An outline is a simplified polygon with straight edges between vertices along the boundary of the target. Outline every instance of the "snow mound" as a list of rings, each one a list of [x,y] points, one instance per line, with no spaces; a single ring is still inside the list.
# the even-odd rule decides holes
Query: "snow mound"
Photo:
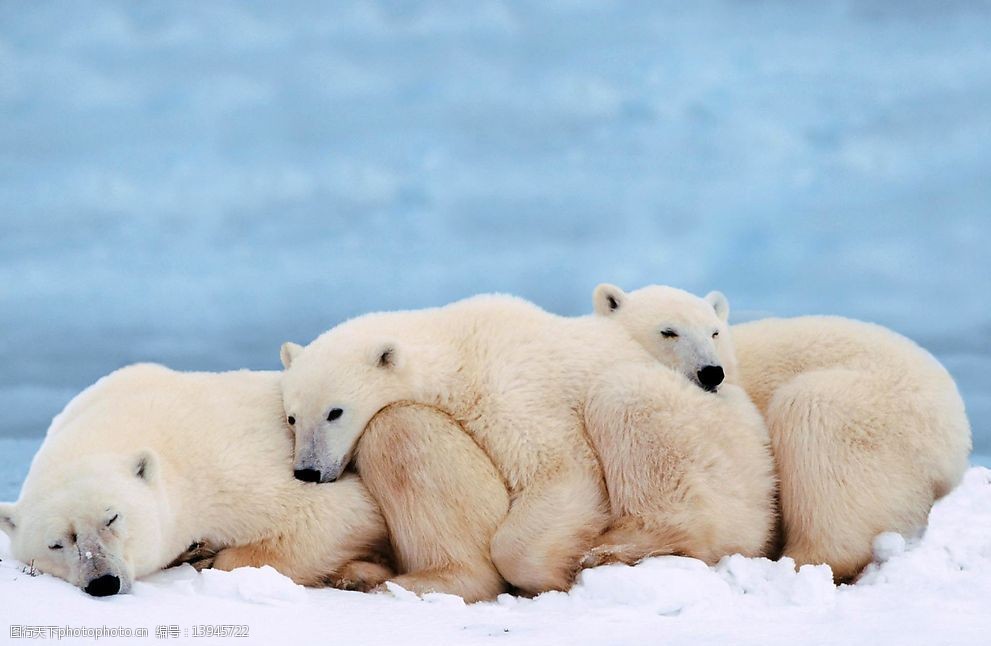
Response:
[[[701,561],[680,557],[669,556],[649,559],[634,567],[622,565],[609,565],[583,571],[579,576],[577,583],[568,595],[559,595],[571,604],[622,605],[644,608],[658,615],[674,616],[686,612],[701,611],[727,598],[731,593],[729,586]],[[547,604],[560,602],[554,595],[542,595],[538,601]]]
[[[264,605],[277,606],[304,604],[310,601],[306,589],[269,566],[258,568],[239,568],[233,571],[207,570],[200,572],[188,565],[183,565],[156,574],[136,583],[134,589],[137,595],[186,595],[221,598]]]
[[[254,603],[273,605],[288,605],[308,602],[308,597],[305,589],[269,566],[258,568],[239,568],[231,572],[225,572],[214,570],[206,570],[201,573],[198,590],[204,595],[240,599]]]
[[[440,593],[428,593],[420,596],[413,592],[406,589],[394,582],[390,581],[385,583],[386,591],[394,598],[401,601],[412,602],[425,602],[441,606],[454,607],[463,607],[466,605],[463,599],[456,595]]]
[[[873,544],[873,555],[876,562],[881,563],[888,561],[893,557],[904,552],[906,548],[907,544],[905,537],[900,534],[893,532],[886,532],[877,536]]]
[[[734,593],[745,595],[749,601],[765,606],[786,605],[828,607],[834,602],[836,593],[831,570],[827,565],[804,565],[796,571],[794,560],[789,558],[773,561],[766,559],[749,559],[740,555],[732,555],[722,559],[715,569]]]

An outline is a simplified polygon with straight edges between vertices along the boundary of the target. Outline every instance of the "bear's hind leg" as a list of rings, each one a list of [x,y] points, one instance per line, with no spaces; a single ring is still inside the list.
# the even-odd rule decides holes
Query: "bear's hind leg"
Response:
[[[800,564],[829,563],[838,582],[851,579],[871,561],[873,538],[883,531],[913,532],[923,526],[934,498],[932,487],[922,472],[918,458],[913,458],[909,429],[920,423],[908,396],[897,392],[901,387],[866,371],[835,368],[804,373],[777,389],[768,406],[767,419],[780,478],[780,502],[785,543],[784,554]]]
[[[400,585],[415,592],[441,592],[459,595],[469,602],[491,599],[506,589],[506,584],[491,561],[491,538],[508,511],[509,499],[504,482],[490,460],[455,420],[440,410],[420,404],[399,403],[383,409],[370,422],[357,446],[356,463],[363,481],[382,509],[401,575],[393,580]]]

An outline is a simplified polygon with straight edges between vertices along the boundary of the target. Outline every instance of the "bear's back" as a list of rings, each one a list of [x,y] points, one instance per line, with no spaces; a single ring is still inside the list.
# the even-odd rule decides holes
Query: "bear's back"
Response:
[[[906,337],[880,325],[837,316],[803,316],[791,318],[769,318],[731,326],[740,361],[754,364],[773,356],[787,356],[790,363],[804,370],[830,366],[899,367],[910,365],[930,370],[942,369],[931,354]]]
[[[877,374],[879,378],[903,384],[905,388],[918,388],[925,392],[944,391],[955,393],[956,387],[948,372],[930,353],[909,339],[880,325],[837,316],[804,316],[791,318],[769,318],[732,326],[732,333],[738,359],[741,384],[763,410],[772,393],[795,376],[817,370],[835,368],[862,370]]]
[[[243,463],[239,456],[256,454],[255,447],[267,454],[287,456],[291,448],[284,426],[277,372],[240,371],[221,373],[178,372],[153,364],[139,364],[123,368],[103,378],[73,399],[53,422],[35,462],[75,460],[78,456],[100,453],[121,453],[152,449],[164,458],[196,469],[197,462],[212,463],[221,458]]]

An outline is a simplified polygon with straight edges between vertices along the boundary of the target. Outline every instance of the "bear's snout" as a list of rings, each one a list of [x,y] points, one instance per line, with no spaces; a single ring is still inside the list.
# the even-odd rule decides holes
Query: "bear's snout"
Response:
[[[294,470],[294,477],[298,480],[305,482],[320,483],[322,474],[319,470],[306,468],[308,469],[300,469]]]
[[[120,590],[121,584],[119,577],[108,574],[96,578],[90,581],[84,590],[88,594],[98,597],[109,596],[117,594]]]
[[[724,379],[724,372],[722,366],[712,365],[708,365],[700,369],[697,373],[698,380],[703,389],[714,393]]]

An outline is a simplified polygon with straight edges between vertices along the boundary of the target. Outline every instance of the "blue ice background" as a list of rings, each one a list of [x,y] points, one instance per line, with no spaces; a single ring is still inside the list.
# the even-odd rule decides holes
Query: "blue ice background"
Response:
[[[470,2],[154,2],[0,2],[0,438],[0,457],[0,499],[12,498],[48,421],[75,392],[121,364],[148,359],[187,369],[275,368],[282,340],[306,341],[343,318],[366,311],[436,305],[486,290],[516,293],[564,315],[588,312],[593,285],[606,280],[631,288],[660,281],[700,292],[719,287],[730,296],[736,321],[769,314],[835,313],[880,322],[912,337],[935,353],[956,376],[968,405],[979,453],[991,455],[991,3],[919,2]]]

